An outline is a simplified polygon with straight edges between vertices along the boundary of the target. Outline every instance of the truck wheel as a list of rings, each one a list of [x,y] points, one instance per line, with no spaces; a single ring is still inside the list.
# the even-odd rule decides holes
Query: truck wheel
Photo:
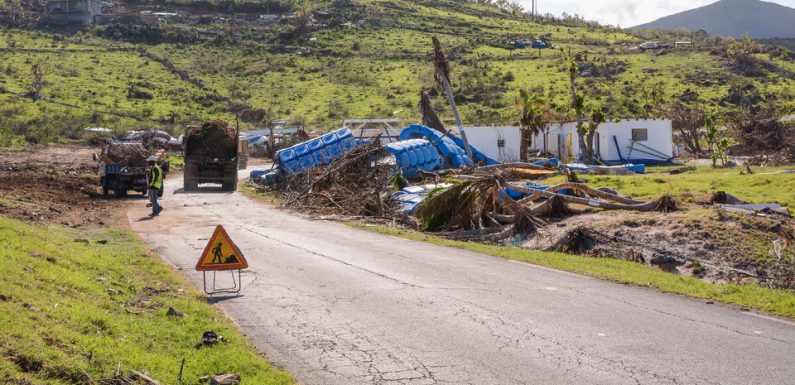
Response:
[[[103,177],[101,181],[102,192],[104,196],[107,196],[109,193],[110,187],[107,178],[105,178]]]
[[[185,178],[184,181],[184,191],[188,192],[190,191],[194,191],[198,190],[198,183],[193,179]]]

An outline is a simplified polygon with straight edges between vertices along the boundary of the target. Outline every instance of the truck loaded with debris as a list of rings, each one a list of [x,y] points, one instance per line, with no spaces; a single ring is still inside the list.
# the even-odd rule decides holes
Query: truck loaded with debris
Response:
[[[112,141],[103,148],[101,154],[97,159],[98,165],[99,183],[102,189],[103,195],[108,195],[112,189],[116,198],[125,197],[130,189],[145,195],[147,191],[146,162],[149,153],[140,142],[130,142]]]
[[[238,154],[239,131],[223,121],[207,122],[201,126],[187,126],[184,141],[184,190],[189,191],[196,191],[200,184],[209,183],[221,184],[223,190],[235,192],[237,184]]]

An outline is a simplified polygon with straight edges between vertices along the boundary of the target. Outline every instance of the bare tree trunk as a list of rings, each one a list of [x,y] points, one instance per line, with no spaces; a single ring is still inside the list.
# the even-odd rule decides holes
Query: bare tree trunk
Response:
[[[449,104],[451,105],[451,109],[456,122],[457,128],[463,140],[465,145],[465,150],[468,157],[475,163],[475,159],[472,153],[462,122],[454,99],[449,81],[446,77],[442,76],[445,92],[448,99]]]
[[[583,129],[583,111],[577,107],[577,95],[575,85],[575,80],[573,76],[570,79],[570,89],[572,100],[573,106],[575,107],[576,117],[576,124],[578,139],[579,144],[580,154],[584,156],[586,150],[584,137],[585,133]]]
[[[520,162],[527,162],[528,146],[529,138],[528,140],[529,132],[528,127],[520,127]]]
[[[594,138],[597,130],[591,127],[586,135],[586,149],[583,158],[583,162],[586,164],[595,164]]]

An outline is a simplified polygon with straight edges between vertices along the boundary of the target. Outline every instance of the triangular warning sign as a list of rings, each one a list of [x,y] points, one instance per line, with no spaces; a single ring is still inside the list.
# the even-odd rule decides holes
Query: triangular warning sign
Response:
[[[248,267],[247,262],[239,249],[234,243],[221,225],[217,225],[195,268],[198,271],[227,270],[231,270],[244,269]]]

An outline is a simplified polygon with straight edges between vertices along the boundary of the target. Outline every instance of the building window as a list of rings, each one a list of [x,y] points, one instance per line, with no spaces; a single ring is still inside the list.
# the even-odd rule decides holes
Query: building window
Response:
[[[640,129],[632,129],[632,141],[647,141],[648,139],[648,129],[642,128],[638,128]]]

